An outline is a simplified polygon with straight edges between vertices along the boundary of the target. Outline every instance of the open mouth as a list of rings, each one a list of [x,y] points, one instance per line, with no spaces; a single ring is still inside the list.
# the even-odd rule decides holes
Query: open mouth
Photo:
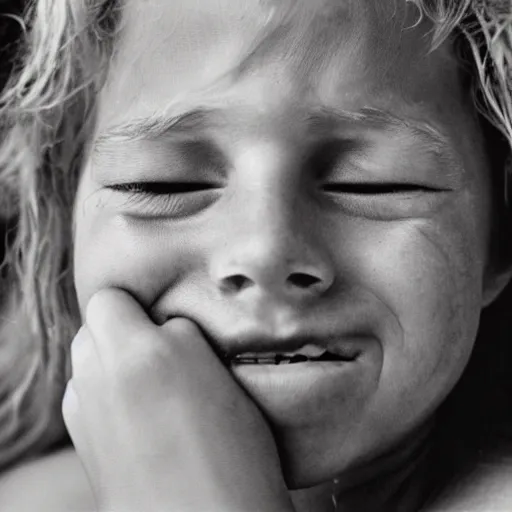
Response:
[[[324,350],[316,355],[310,355],[299,353],[253,353],[237,354],[230,359],[230,363],[235,365],[248,364],[281,365],[282,364],[292,364],[312,362],[350,362],[355,360],[357,355],[336,354],[327,350]]]

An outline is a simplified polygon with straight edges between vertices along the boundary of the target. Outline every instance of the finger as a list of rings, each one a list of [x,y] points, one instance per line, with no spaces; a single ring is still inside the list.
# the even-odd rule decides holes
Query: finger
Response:
[[[207,340],[196,323],[184,317],[174,317],[159,327],[163,331],[168,338],[173,340],[173,345],[176,346],[182,345],[186,348],[193,350],[195,346],[200,345],[208,346]]]
[[[93,340],[86,325],[82,325],[72,341],[70,349],[72,372],[72,376],[76,378],[82,369],[87,369],[91,367],[94,360],[98,358]]]
[[[78,418],[80,411],[79,399],[74,389],[72,379],[70,379],[66,385],[61,405],[62,416],[66,427],[71,436],[73,436],[75,432],[75,426],[79,424]]]
[[[79,397],[75,389],[75,382],[71,378],[66,385],[61,407],[63,419],[73,445],[82,462],[82,465],[86,472],[89,482],[95,482],[91,477],[91,464],[94,468],[93,474],[99,474],[98,469],[94,464],[94,459],[91,455],[91,449],[88,441],[87,422],[87,415],[83,412]]]
[[[205,360],[210,364],[223,366],[223,363],[216,353],[214,349],[209,343],[199,327],[195,322],[183,317],[177,317],[168,321],[160,327],[165,333],[169,340],[170,345],[177,355],[180,354],[194,361]]]
[[[101,396],[101,392],[105,385],[105,370],[92,335],[85,324],[79,330],[72,342],[70,351],[73,385],[73,391],[82,402],[83,413],[89,403],[88,397],[97,395]]]
[[[101,358],[115,359],[127,348],[134,343],[140,343],[156,330],[156,326],[152,321],[138,302],[127,292],[118,288],[108,288],[98,291],[90,300],[86,309],[86,323],[91,333]]]

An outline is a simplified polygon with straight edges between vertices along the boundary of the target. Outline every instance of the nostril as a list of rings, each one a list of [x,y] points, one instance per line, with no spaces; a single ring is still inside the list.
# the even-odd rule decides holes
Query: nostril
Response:
[[[300,288],[309,288],[318,283],[322,280],[310,274],[300,273],[292,273],[288,278],[288,282],[293,285]]]
[[[234,274],[223,279],[223,286],[227,289],[234,291],[240,291],[245,288],[250,287],[254,282],[246,276],[239,274]]]

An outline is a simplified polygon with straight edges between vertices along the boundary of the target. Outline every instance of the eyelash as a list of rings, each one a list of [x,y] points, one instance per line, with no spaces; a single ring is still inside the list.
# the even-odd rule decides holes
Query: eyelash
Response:
[[[162,195],[185,194],[215,189],[217,187],[211,184],[198,182],[133,182],[131,183],[119,184],[111,185],[106,188],[119,192],[135,194],[152,195]]]
[[[322,192],[331,195],[333,201],[347,212],[359,216],[380,220],[390,220],[408,217],[414,213],[428,212],[432,206],[432,202],[439,192],[446,192],[447,189],[408,183],[383,182],[379,183],[364,182],[328,183],[322,186]],[[124,207],[133,207],[144,217],[166,217],[178,219],[197,214],[212,204],[213,197],[210,193],[222,187],[206,182],[131,182],[131,183],[109,185],[108,188],[125,196]],[[425,198],[426,201],[414,201],[414,207],[409,198]]]
[[[323,188],[326,192],[341,193],[357,195],[386,195],[423,192],[443,192],[445,189],[406,183],[336,183],[325,185]]]
[[[203,192],[209,192],[219,188],[213,184],[204,182],[133,182],[129,183],[108,185],[106,188],[125,196],[124,207],[136,207],[144,217],[159,217],[163,215],[172,217],[177,219],[198,213],[211,203],[211,194],[197,194]],[[186,196],[193,196],[188,200]]]
[[[426,192],[442,192],[444,189],[405,183],[336,183],[323,186],[323,190],[327,192],[340,193],[345,193],[359,195],[382,195],[417,192],[421,191]],[[217,187],[211,184],[198,182],[135,182],[131,183],[112,185],[108,187],[114,191],[137,194],[160,195],[185,194],[216,189]]]

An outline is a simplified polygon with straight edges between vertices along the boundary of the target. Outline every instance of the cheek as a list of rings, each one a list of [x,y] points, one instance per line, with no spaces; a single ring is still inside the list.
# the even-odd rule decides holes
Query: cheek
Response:
[[[191,266],[195,266],[194,259],[199,257],[191,238],[185,236],[176,229],[171,236],[163,227],[145,226],[136,221],[123,217],[114,215],[106,209],[102,210],[93,208],[76,217],[75,253],[74,260],[74,278],[79,303],[82,314],[91,296],[100,289],[107,287],[119,287],[129,292],[145,307],[149,307],[164,290],[176,284],[184,274],[188,274]]]
[[[395,317],[399,330],[382,339],[384,356],[379,395],[386,403],[401,403],[412,411],[425,408],[430,410],[437,406],[458,380],[469,358],[477,332],[482,302],[482,285],[485,249],[484,238],[476,227],[458,215],[430,221],[413,221],[378,230],[374,234],[378,241],[367,242],[359,271],[377,297]]]

